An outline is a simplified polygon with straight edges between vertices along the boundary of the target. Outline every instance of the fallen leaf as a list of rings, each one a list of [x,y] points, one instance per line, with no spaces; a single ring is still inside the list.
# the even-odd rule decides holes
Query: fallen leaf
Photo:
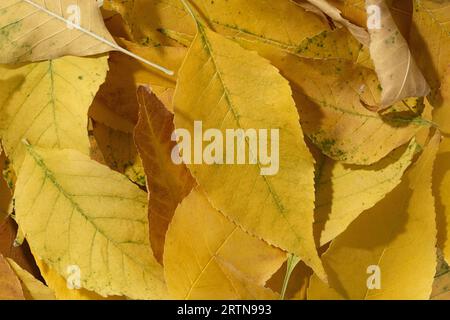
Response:
[[[6,259],[0,254],[0,300],[25,300],[20,281],[19,280],[14,272],[9,265]]]
[[[27,61],[39,61],[53,59],[68,55],[79,56],[97,55],[114,49],[111,46],[67,23],[67,20],[76,25],[79,21],[79,26],[110,42],[115,43],[105,26],[96,1],[90,0],[77,1],[73,0],[59,0],[47,2],[40,0],[19,1],[15,0],[3,0],[0,9],[0,23],[2,31],[0,35],[0,42],[2,49],[0,56],[0,63],[15,63]]]
[[[399,148],[391,154],[380,161],[370,166],[362,166],[346,165],[323,156],[319,159],[316,158],[318,170],[316,170],[316,194],[315,227],[317,233],[320,237],[320,245],[326,244],[341,233],[364,211],[372,207],[381,200],[399,184],[404,173],[411,163],[416,150],[417,144],[413,141],[408,146]]]
[[[137,92],[138,101],[140,106],[140,117],[134,133],[135,142],[143,161],[149,192],[149,210],[150,240],[155,256],[158,261],[162,262],[165,238],[168,226],[178,205],[191,191],[195,184],[194,180],[185,165],[177,165],[173,163],[171,155],[176,143],[170,139],[174,130],[173,116],[147,87],[140,86]]]
[[[42,275],[46,282],[48,286],[54,293],[57,300],[120,300],[125,298],[117,296],[112,296],[104,297],[92,291],[87,290],[83,288],[76,289],[76,288],[71,289],[68,285],[68,281],[56,271],[52,269],[47,265],[39,258],[35,257],[36,261]]]
[[[7,259],[7,261],[19,279],[21,283],[24,295],[27,300],[55,300],[55,296],[52,290],[50,289],[38,280],[25,270],[21,268],[18,264],[11,259]]]
[[[172,297],[179,299],[255,299],[267,296],[262,289],[265,283],[279,268],[286,258],[286,254],[262,241],[247,234],[237,226],[228,220],[219,212],[211,206],[203,192],[195,188],[183,201],[178,207],[167,232],[164,258],[165,274],[169,291]],[[259,291],[263,296],[251,290],[241,290],[246,287],[260,287]]]
[[[370,41],[370,52],[382,88],[381,97],[381,109],[386,108],[403,99],[413,97],[424,97],[431,91],[421,71],[418,67],[413,57],[406,41],[400,32],[384,0],[366,0],[366,6],[376,6],[380,11],[380,28],[373,26],[369,27]]]
[[[450,8],[447,1],[425,0],[414,0],[413,19],[410,38],[411,48],[416,59],[432,89],[431,100],[432,104],[436,107],[440,107],[441,101],[439,91],[442,81],[450,63]]]
[[[194,121],[201,121],[204,129],[215,128],[225,137],[227,129],[237,129],[266,128],[279,130],[279,168],[275,175],[262,175],[262,164],[259,159],[257,164],[225,165],[204,165],[188,164],[189,169],[216,208],[248,232],[262,238],[268,242],[300,257],[324,279],[325,275],[314,244],[312,227],[314,200],[314,161],[304,141],[290,87],[288,83],[268,61],[260,57],[256,53],[245,50],[237,44],[214,32],[199,23],[197,35],[180,70],[174,99],[175,125],[176,129],[186,129],[193,137],[194,133]]]
[[[306,0],[315,6],[331,18],[337,23],[339,23],[346,27],[354,37],[364,45],[369,47],[370,38],[369,40],[369,35],[365,29],[352,23],[346,19],[342,16],[340,10],[335,7],[331,5],[325,0]]]
[[[17,66],[4,65],[0,66],[0,82],[3,88],[0,93],[0,134],[5,152],[12,163],[17,174],[25,155],[25,149],[22,143],[23,138],[35,145],[51,148],[72,148],[89,155],[89,141],[87,133],[87,111],[100,85],[105,79],[107,69],[107,56],[95,58],[63,57],[59,59]]]
[[[384,199],[353,222],[346,231],[336,238],[322,258],[329,278],[329,284],[332,289],[328,289],[317,277],[313,276],[308,293],[308,299],[335,299],[337,295],[346,299],[429,299],[436,267],[436,230],[434,200],[431,190],[431,175],[436,154],[438,150],[441,136],[437,132],[425,148],[421,156],[399,186]],[[371,288],[371,277],[378,277],[380,286]]]
[[[28,145],[26,158],[18,179],[15,194],[17,220],[27,239],[34,254],[64,277],[68,277],[67,271],[73,266],[80,270],[82,287],[96,292],[102,295],[126,295],[132,298],[163,298],[166,294],[162,268],[152,257],[148,239],[147,198],[145,193],[123,176],[73,150],[46,150]],[[103,211],[104,206],[111,209]]]
[[[366,106],[377,105],[380,93],[376,76],[372,70],[362,67],[356,67],[351,63],[344,61],[321,61],[309,62],[297,60],[295,64],[286,58],[284,70],[290,68],[289,73],[285,75],[291,82],[304,133],[323,153],[331,158],[348,164],[369,165],[378,162],[395,149],[409,142],[422,127],[429,127],[430,123],[421,118],[419,113],[403,114],[405,107],[403,102],[397,104],[386,112],[382,114],[369,110]],[[417,106],[419,110],[423,104],[423,99],[418,99],[409,104],[406,110]]]

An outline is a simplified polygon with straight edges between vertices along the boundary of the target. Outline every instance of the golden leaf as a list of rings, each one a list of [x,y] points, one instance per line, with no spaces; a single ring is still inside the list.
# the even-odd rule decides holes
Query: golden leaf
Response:
[[[337,295],[347,299],[428,299],[431,293],[433,280],[436,268],[436,229],[434,199],[431,190],[431,175],[441,136],[437,132],[424,150],[421,156],[407,176],[397,188],[376,205],[367,211],[351,224],[346,231],[335,239],[328,250],[322,257],[329,279],[330,289],[320,282],[314,275],[308,292],[308,299],[335,299]]]
[[[219,212],[213,208],[202,191],[195,188],[183,201],[179,206],[176,211],[167,233],[164,255],[165,274],[169,291],[172,297],[179,299],[251,299],[274,298],[267,289],[263,288],[264,284],[281,265],[286,258],[286,254],[262,241],[247,234],[237,226],[230,222]]]
[[[5,152],[12,163],[17,174],[25,155],[25,148],[22,142],[23,138],[35,145],[51,148],[72,148],[89,155],[89,141],[87,131],[87,111],[100,85],[104,80],[108,69],[106,56],[95,58],[66,57],[58,59],[18,66],[0,65],[0,82],[2,86],[0,93],[0,134]]]
[[[260,159],[255,164],[225,165],[206,165],[188,164],[189,169],[216,208],[248,232],[300,257],[320,275],[324,277],[323,268],[315,247],[312,229],[314,198],[314,161],[303,139],[298,116],[288,83],[268,61],[260,57],[256,53],[245,50],[235,43],[199,24],[199,31],[180,70],[174,99],[175,125],[177,129],[185,129],[194,136],[194,121],[201,121],[204,129],[216,128],[224,138],[227,130],[244,130],[256,128],[271,130],[279,130],[279,143],[275,138],[267,142],[279,151],[279,165],[273,162],[271,167],[263,166]],[[256,157],[255,150],[250,147],[247,136],[238,149],[233,143],[233,151],[242,151],[242,147]],[[276,170],[275,175],[266,175],[273,170]],[[222,151],[216,151],[223,159]]]

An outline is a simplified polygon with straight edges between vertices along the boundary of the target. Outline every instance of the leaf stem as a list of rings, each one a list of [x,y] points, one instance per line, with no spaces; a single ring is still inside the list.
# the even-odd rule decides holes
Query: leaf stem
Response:
[[[58,15],[42,6],[37,4],[30,0],[22,0],[29,4],[55,18],[66,23],[67,25],[84,33],[94,38],[99,41],[104,43],[118,51],[123,53],[152,67],[163,72],[168,75],[174,75],[173,71],[159,65],[133,53],[106,39],[89,30],[86,29],[68,20],[63,17]]]
[[[287,289],[292,272],[301,259],[297,257],[293,254],[290,254],[287,261],[287,268],[285,276],[283,282],[283,284],[280,295],[280,300],[284,300]]]

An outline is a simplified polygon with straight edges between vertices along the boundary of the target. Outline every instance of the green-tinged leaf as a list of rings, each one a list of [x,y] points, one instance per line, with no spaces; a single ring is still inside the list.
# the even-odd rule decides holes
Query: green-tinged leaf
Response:
[[[0,82],[2,89],[0,93],[0,134],[4,149],[15,170],[19,172],[25,153],[25,148],[22,142],[23,138],[33,145],[49,148],[72,148],[89,155],[89,141],[87,131],[88,118],[87,111],[99,87],[103,83],[108,69],[107,56],[93,58],[64,57],[59,59],[17,66],[7,65],[0,66]]]
[[[153,258],[148,240],[147,195],[125,177],[73,150],[46,150],[28,145],[26,158],[18,178],[15,194],[17,220],[27,239],[34,254],[66,279],[74,274],[79,274],[82,287],[96,292],[102,295],[126,295],[132,298],[155,299],[166,297],[166,293],[162,268]],[[79,273],[72,272],[79,269]]]
[[[194,137],[194,121],[202,121],[203,131],[213,127],[218,130],[222,137],[226,137],[226,130],[266,129],[268,137],[267,144],[279,160],[272,158],[271,167],[262,164],[261,159],[257,159],[256,164],[247,163],[238,165],[222,164],[209,165],[188,164],[189,169],[216,208],[249,233],[262,238],[271,244],[298,256],[321,276],[325,276],[315,246],[312,229],[314,201],[314,161],[304,141],[290,87],[288,83],[269,62],[253,52],[245,50],[235,43],[199,24],[199,31],[192,44],[180,72],[174,99],[175,125],[177,129],[185,129]],[[233,152],[242,152],[242,146],[256,158],[255,150],[252,151],[247,139],[239,147],[234,144]],[[272,130],[278,130],[279,138],[270,138]],[[216,151],[225,160],[223,156],[222,151]]]

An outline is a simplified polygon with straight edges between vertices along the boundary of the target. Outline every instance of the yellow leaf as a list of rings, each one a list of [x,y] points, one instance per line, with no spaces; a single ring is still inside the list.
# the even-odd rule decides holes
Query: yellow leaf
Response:
[[[38,266],[42,276],[45,280],[51,290],[53,290],[57,300],[114,300],[123,299],[122,297],[110,296],[106,298],[92,291],[87,290],[83,288],[77,289],[69,289],[68,285],[68,281],[54,270],[48,267],[43,261],[36,257],[35,256],[36,263]]]
[[[330,290],[313,276],[308,293],[308,299],[334,299],[337,294],[347,299],[429,299],[436,267],[436,230],[434,200],[431,190],[431,175],[436,154],[439,147],[440,134],[436,133],[425,148],[421,156],[407,176],[397,188],[371,209],[367,211],[351,224],[346,231],[335,239],[328,250],[322,257],[329,278]]]
[[[365,0],[328,0],[330,3],[340,10],[345,18],[356,24],[360,26],[366,26],[367,18],[365,7]]]
[[[354,39],[346,29],[330,30],[327,21],[323,21],[310,12],[306,11],[293,1],[284,0],[278,1],[266,1],[254,0],[243,2],[238,0],[229,1],[225,3],[200,0],[191,1],[200,14],[216,32],[238,42],[244,47],[252,50],[256,50],[263,56],[272,60],[272,56],[280,56],[291,55],[316,59],[341,58],[359,62],[356,57],[362,52],[369,51],[362,48],[359,42]],[[189,46],[196,32],[195,25],[181,4],[179,0],[122,1],[112,0],[106,3],[107,7],[120,13],[134,32],[134,37],[137,42],[147,45],[176,45]],[[155,18],[150,20],[145,16],[147,12],[154,12]]]
[[[326,0],[342,11],[343,16],[359,26],[366,27],[367,25],[367,17],[365,0]],[[388,5],[392,15],[398,27],[405,38],[408,38],[410,32],[412,12],[412,5],[411,1],[399,0],[386,0],[386,4]],[[370,14],[375,14],[372,10]]]
[[[35,255],[64,277],[68,277],[67,271],[75,268],[79,270],[81,287],[104,295],[123,295],[141,299],[165,297],[165,287],[162,267],[153,259],[148,240],[147,195],[125,177],[73,150],[47,150],[27,145],[27,155],[18,179],[15,193],[17,221]]]
[[[380,161],[370,166],[363,166],[345,165],[322,156],[322,160],[316,158],[318,165],[316,184],[316,197],[315,228],[320,237],[320,244],[324,245],[344,231],[352,221],[356,219],[363,211],[370,208],[382,199],[400,183],[403,174],[410,164],[415,153],[417,144],[413,141],[408,146],[399,148]]]
[[[20,281],[16,275],[7,262],[7,260],[0,253],[0,300],[25,300]]]
[[[280,266],[286,258],[286,254],[262,241],[247,234],[238,227],[229,221],[219,212],[213,208],[202,191],[195,188],[183,201],[177,209],[168,230],[164,254],[165,274],[169,291],[172,297],[179,299],[244,299],[261,298],[261,296],[256,296],[254,290],[242,290],[246,287],[263,287],[265,283]]]
[[[400,32],[393,19],[385,0],[366,0],[366,6],[376,6],[379,10],[379,21],[373,21],[369,20],[373,25],[369,26],[370,42],[370,52],[382,88],[381,99],[381,108],[385,108],[403,99],[413,97],[421,97],[425,96],[429,93],[430,89],[425,79],[417,65],[409,49],[408,44]]]
[[[50,289],[38,280],[25,270],[21,268],[18,264],[11,259],[7,259],[7,261],[18,277],[21,283],[25,298],[28,300],[55,300],[55,295],[51,289]]]
[[[365,29],[354,24],[349,21],[342,16],[340,10],[335,7],[331,5],[325,0],[306,0],[318,8],[331,18],[337,23],[344,25],[350,32],[354,37],[364,45],[369,46],[369,35]]]
[[[201,12],[201,16],[206,18],[214,30],[223,35],[241,40],[269,44],[281,50],[294,53],[299,45],[305,40],[316,35],[325,30],[329,30],[328,26],[312,13],[306,11],[289,0],[272,1],[250,0],[245,1],[239,0],[218,1],[192,0],[193,6]],[[109,0],[104,3],[106,8],[120,13],[131,28],[135,41],[142,44],[147,43],[151,45],[176,45],[177,41],[169,39],[165,35],[178,34],[193,37],[196,33],[196,25],[187,13],[180,0]],[[153,17],[149,18],[148,13],[152,12]],[[301,27],[298,26],[301,20]]]
[[[339,60],[329,61],[310,61],[298,60],[293,63],[289,58],[284,61],[283,70],[288,70],[283,74],[290,80],[293,88],[295,100],[299,109],[302,126],[305,133],[321,150],[324,154],[335,160],[350,164],[369,165],[379,161],[386,156],[393,150],[409,142],[421,127],[429,126],[429,122],[422,120],[418,114],[403,115],[403,102],[399,103],[382,114],[369,110],[368,106],[377,106],[380,92],[376,75],[372,70],[362,67],[356,67],[351,63]],[[418,99],[412,102],[420,108],[423,104],[423,99]]]
[[[262,238],[268,242],[300,257],[320,275],[324,276],[323,268],[315,247],[312,229],[314,201],[314,161],[303,139],[303,134],[299,125],[299,119],[288,83],[268,61],[199,24],[199,29],[180,71],[174,98],[175,124],[176,129],[185,129],[194,137],[194,121],[202,121],[203,130],[211,128],[219,130],[222,137],[226,137],[226,130],[267,129],[266,133],[279,129],[279,142],[275,138],[267,144],[277,146],[275,152],[279,152],[279,168],[263,166],[259,158],[257,164],[221,165],[206,165],[188,164],[189,169],[216,208],[245,230],[252,234]],[[253,153],[246,137],[247,142],[240,145],[249,152]],[[262,175],[263,169],[274,170],[270,175]],[[233,145],[233,151],[241,149]]]
[[[1,28],[0,43],[2,50],[0,54],[0,64],[30,61],[38,61],[52,59],[67,55],[84,56],[99,54],[113,49],[112,47],[68,24],[62,18],[76,24],[78,21],[80,26],[114,44],[114,40],[105,27],[96,0],[88,0],[79,1],[73,0],[58,0],[47,2],[40,0],[19,1],[15,0],[3,0],[0,9],[0,24]],[[38,5],[53,14],[40,9]]]
[[[447,1],[423,0],[414,0],[413,21],[413,26],[410,39],[412,49],[417,61],[429,83],[432,89],[432,104],[436,107],[440,105],[439,89],[442,80],[450,62],[450,26],[449,22],[450,16],[450,7]]]
[[[51,148],[72,148],[89,155],[89,141],[87,133],[87,111],[100,85],[104,80],[108,69],[106,56],[95,58],[66,57],[58,59],[18,66],[0,65],[0,83],[2,87],[0,94],[0,134],[5,151],[17,174],[25,155],[25,149],[22,143],[23,138],[35,145]]]
[[[158,261],[162,262],[165,238],[167,229],[175,211],[178,205],[190,192],[194,186],[195,182],[185,165],[175,165],[172,160],[171,156],[172,150],[175,146],[175,142],[171,140],[171,136],[174,130],[173,120],[173,116],[158,99],[155,94],[151,92],[149,88],[141,86],[138,90],[137,94],[140,107],[140,114],[139,121],[135,129],[134,136],[136,145],[143,160],[149,193],[149,210],[150,240],[155,256]]]

